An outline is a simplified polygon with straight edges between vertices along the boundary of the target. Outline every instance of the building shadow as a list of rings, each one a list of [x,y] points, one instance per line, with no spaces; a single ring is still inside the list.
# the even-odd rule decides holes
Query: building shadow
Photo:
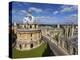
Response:
[[[44,51],[42,55],[42,57],[51,56],[55,56],[51,49],[50,48],[48,43],[47,42],[47,47]]]
[[[16,35],[11,28],[10,26],[9,29],[9,57],[12,58],[12,50],[15,46],[16,44],[16,40],[17,36]]]
[[[12,40],[11,45],[12,43],[12,48],[14,48],[16,44],[16,41],[17,37],[15,33],[14,32],[13,30],[12,32],[12,37],[11,35]]]

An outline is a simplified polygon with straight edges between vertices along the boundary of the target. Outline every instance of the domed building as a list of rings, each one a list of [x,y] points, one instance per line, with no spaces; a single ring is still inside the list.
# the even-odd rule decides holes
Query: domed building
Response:
[[[41,45],[42,44],[41,35],[42,35],[41,31],[38,27],[38,25],[36,21],[35,22],[35,17],[32,16],[30,11],[28,11],[28,15],[23,19],[23,24],[19,26],[21,26],[21,28],[17,28],[16,31],[17,38],[16,41],[16,49],[23,51],[25,50],[29,50],[37,47]]]

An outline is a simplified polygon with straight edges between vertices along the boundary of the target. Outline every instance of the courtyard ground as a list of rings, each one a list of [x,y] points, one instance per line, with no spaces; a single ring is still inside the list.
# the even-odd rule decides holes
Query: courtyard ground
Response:
[[[26,58],[29,57],[27,58],[31,57],[29,58],[34,57],[40,57],[44,54],[43,53],[47,47],[47,44],[43,43],[42,45],[37,48],[27,51],[19,51],[14,48],[13,47],[12,53],[12,57],[15,58]]]

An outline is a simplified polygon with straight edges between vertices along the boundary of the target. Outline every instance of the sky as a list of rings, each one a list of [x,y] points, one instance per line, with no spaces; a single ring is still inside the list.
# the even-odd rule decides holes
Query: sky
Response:
[[[56,4],[52,4],[40,3],[36,3],[22,2],[12,2],[11,4],[10,2],[9,8],[10,8],[9,12],[10,12],[11,15],[12,13],[12,22],[20,23],[24,21],[22,20],[26,17],[24,16],[27,16],[27,11],[30,10],[32,11],[32,14],[35,18],[38,23],[43,24],[78,24],[78,6],[76,5],[70,5]],[[9,17],[11,17],[10,15]]]

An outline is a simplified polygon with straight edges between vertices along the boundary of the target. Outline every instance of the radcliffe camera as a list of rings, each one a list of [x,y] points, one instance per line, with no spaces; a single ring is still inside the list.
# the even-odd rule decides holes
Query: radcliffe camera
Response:
[[[76,55],[78,55],[78,6],[76,5],[70,5],[56,4],[40,3],[23,2],[18,2],[14,1],[9,3],[9,57],[12,58],[22,58],[39,57],[58,56]]]

